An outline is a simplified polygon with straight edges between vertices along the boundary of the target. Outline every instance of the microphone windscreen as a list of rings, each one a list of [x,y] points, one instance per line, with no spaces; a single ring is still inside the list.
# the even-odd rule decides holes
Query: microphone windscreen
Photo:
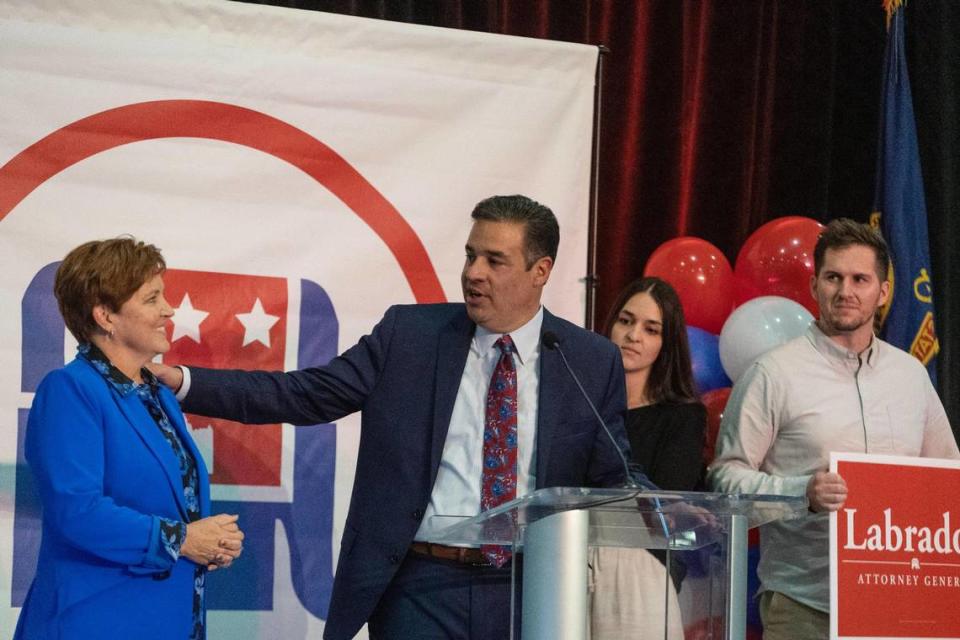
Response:
[[[547,331],[542,334],[542,342],[547,348],[552,350],[556,348],[559,343],[559,339],[553,331]]]

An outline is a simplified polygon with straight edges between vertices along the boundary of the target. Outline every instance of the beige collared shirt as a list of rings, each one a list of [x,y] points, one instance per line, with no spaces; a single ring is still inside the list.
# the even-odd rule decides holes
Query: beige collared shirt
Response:
[[[830,451],[855,452],[941,458],[960,458],[959,450],[942,405],[924,367],[914,357],[876,338],[861,354],[844,349],[812,323],[804,335],[762,356],[736,384],[723,415],[715,459],[708,469],[708,481],[713,491],[804,496],[812,474],[828,468]],[[761,528],[761,558],[758,570],[763,590],[777,591],[818,610],[829,611],[828,515],[822,512],[791,521],[770,524]]]

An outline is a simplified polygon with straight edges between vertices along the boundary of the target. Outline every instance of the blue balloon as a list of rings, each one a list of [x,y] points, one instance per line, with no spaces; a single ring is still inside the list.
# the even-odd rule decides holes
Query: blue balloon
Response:
[[[724,371],[719,352],[719,337],[699,328],[688,326],[687,330],[694,379],[698,392],[702,394],[714,389],[732,386],[732,382]]]

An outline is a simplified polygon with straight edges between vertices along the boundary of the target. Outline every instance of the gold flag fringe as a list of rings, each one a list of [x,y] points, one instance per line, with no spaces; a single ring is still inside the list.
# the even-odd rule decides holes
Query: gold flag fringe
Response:
[[[882,4],[886,14],[886,24],[888,31],[889,29],[890,23],[895,12],[901,8],[906,4],[906,0],[882,0]]]

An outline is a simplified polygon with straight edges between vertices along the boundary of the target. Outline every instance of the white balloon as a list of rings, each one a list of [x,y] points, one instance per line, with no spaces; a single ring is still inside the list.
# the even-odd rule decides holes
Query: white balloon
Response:
[[[766,352],[803,334],[813,320],[813,316],[804,306],[787,298],[776,296],[765,296],[752,299],[735,309],[725,322],[719,338],[719,356],[724,369],[731,381],[736,382],[750,366]]]

